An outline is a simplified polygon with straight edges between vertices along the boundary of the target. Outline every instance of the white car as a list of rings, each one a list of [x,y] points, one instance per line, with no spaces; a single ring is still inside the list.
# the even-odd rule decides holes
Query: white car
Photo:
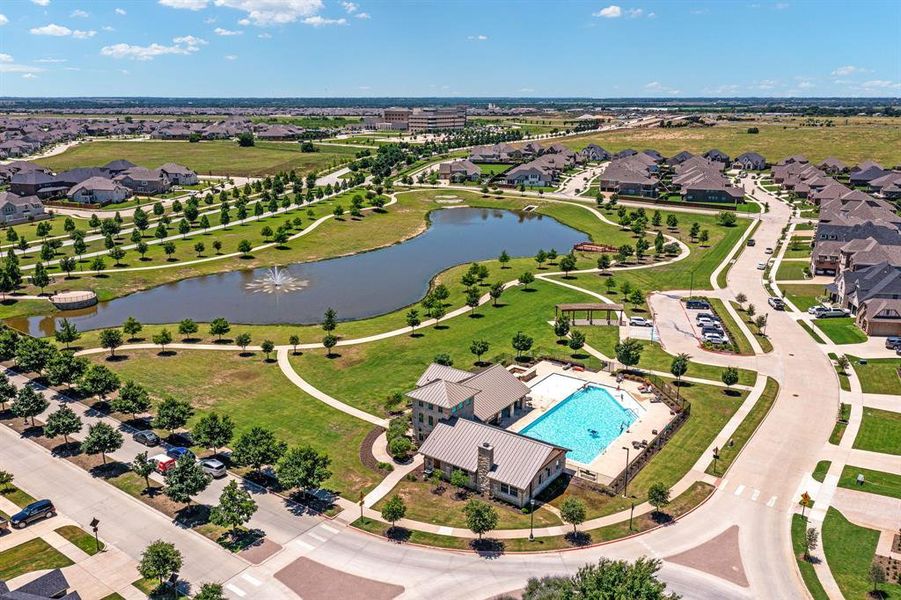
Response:
[[[815,305],[807,309],[808,314],[817,315],[829,309],[829,308],[823,305]]]
[[[629,322],[630,326],[645,327],[653,327],[653,322],[642,317],[638,317],[632,316],[634,317],[630,317]]]
[[[759,264],[758,262],[757,269],[760,270],[765,270],[766,268],[766,262],[760,262]]]
[[[772,247],[768,247],[765,249],[765,253],[769,255],[773,254],[774,251]]]

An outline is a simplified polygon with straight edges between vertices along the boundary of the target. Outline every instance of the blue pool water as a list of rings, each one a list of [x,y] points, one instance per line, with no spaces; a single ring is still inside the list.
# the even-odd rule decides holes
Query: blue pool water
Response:
[[[571,449],[567,456],[572,460],[587,464],[602,452],[621,432],[635,421],[637,417],[634,412],[625,408],[604,388],[589,385],[575,392],[557,404],[553,408],[520,431],[520,433],[557,445]]]

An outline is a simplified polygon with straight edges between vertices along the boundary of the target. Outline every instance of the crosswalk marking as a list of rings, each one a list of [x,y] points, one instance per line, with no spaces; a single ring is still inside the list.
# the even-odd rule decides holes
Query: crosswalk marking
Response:
[[[305,550],[311,550],[315,547],[313,545],[306,542],[300,539],[296,539],[292,543],[297,545],[304,549]]]
[[[777,498],[777,496],[772,496],[766,505],[769,507],[773,507],[775,505]]]
[[[751,500],[756,502],[760,494],[760,490],[755,489],[752,494],[751,499]]]
[[[246,573],[243,573],[241,576],[244,580],[257,587],[262,585],[261,581]]]
[[[315,533],[310,532],[308,535],[312,538],[316,540],[321,542],[325,542],[327,541],[325,537],[320,536]]]
[[[319,528],[333,534],[338,533],[338,530],[331,526],[327,524],[322,524]]]
[[[721,483],[720,487],[725,490],[728,484],[729,480],[727,479],[723,479],[721,482]]]
[[[734,495],[738,496],[742,494],[745,488],[745,486],[744,485],[740,485],[734,490]]]
[[[227,583],[226,588],[240,597],[244,597],[246,596],[246,592],[245,592],[240,588],[232,584],[228,584]]]

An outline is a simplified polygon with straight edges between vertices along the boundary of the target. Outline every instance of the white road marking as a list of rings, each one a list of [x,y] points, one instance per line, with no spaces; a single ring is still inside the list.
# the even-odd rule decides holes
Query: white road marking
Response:
[[[297,545],[304,549],[305,550],[311,550],[315,547],[313,545],[306,542],[300,539],[295,539],[292,543]]]
[[[323,542],[327,542],[326,538],[325,538],[314,533],[310,532],[308,535],[312,538],[318,541]]]
[[[244,580],[257,587],[262,585],[261,581],[246,573],[243,573],[241,576]]]
[[[766,505],[769,507],[774,507],[775,504],[777,499],[777,496],[772,496]]]
[[[744,485],[740,485],[734,490],[734,495],[738,496],[742,494],[745,488],[745,486]]]
[[[246,593],[240,588],[232,584],[228,584],[227,583],[226,588],[240,597],[245,597]]]
[[[756,502],[760,494],[760,490],[755,489],[752,494],[751,499],[751,500]]]
[[[339,533],[337,529],[327,524],[321,524],[320,529],[324,530],[330,533],[334,534]]]
[[[729,480],[728,479],[724,479],[721,481],[720,488],[723,490],[725,490],[728,484]]]

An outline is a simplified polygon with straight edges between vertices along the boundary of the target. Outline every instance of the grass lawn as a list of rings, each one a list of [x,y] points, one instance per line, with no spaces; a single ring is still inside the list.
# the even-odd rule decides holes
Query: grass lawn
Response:
[[[41,570],[67,567],[73,564],[71,560],[40,538],[36,538],[0,552],[0,580],[6,581],[24,574]]]
[[[849,358],[859,380],[864,393],[871,393],[901,395],[901,378],[898,374],[898,369],[901,365],[901,359],[868,359],[866,364],[859,364],[860,359],[849,354]]]
[[[779,393],[779,384],[773,379],[768,377],[764,391],[749,413],[745,416],[732,437],[734,444],[720,449],[719,458],[716,462],[715,469],[713,461],[707,466],[706,473],[716,476],[721,476],[727,472],[732,463],[766,416],[773,405]]]
[[[303,173],[325,169],[353,159],[358,149],[335,146],[319,146],[319,152],[301,153],[299,143],[257,142],[255,146],[243,148],[231,141],[208,141],[197,143],[190,143],[186,141],[95,141],[82,143],[61,154],[35,161],[57,172],[78,167],[101,166],[112,160],[125,159],[144,167],[155,168],[167,162],[174,162],[186,166],[201,175],[260,176],[294,169]]]
[[[812,474],[814,480],[822,483],[828,471],[831,466],[831,461],[823,460],[818,462]]]
[[[776,280],[802,280],[806,278],[804,270],[809,268],[809,266],[806,262],[790,262],[782,261],[776,274]]]
[[[799,514],[792,514],[791,532],[793,552],[799,569],[808,591],[815,600],[828,600],[828,596],[823,588],[816,575],[813,565],[808,561],[804,559],[805,540],[807,525],[807,518],[803,517]]]
[[[22,508],[34,502],[37,500],[27,493],[12,484],[8,484],[4,489],[0,491],[5,498]]]
[[[809,258],[812,253],[811,238],[806,236],[804,237],[792,237],[789,246],[786,250],[784,257],[787,258]]]
[[[478,167],[480,168],[482,175],[488,175],[492,176],[500,174],[505,172],[512,168],[515,165],[509,164],[479,164]]]
[[[260,354],[242,358],[238,352],[180,351],[174,356],[161,357],[154,351],[125,352],[129,359],[108,363],[104,357],[93,357],[98,362],[106,364],[120,374],[124,380],[133,380],[144,385],[156,399],[165,394],[190,401],[197,412],[188,427],[205,413],[214,412],[230,415],[236,424],[236,436],[253,426],[262,426],[270,429],[291,445],[309,444],[318,450],[326,452],[332,460],[332,476],[324,485],[350,498],[356,499],[359,491],[369,491],[381,477],[364,467],[359,458],[359,448],[371,425],[340,412],[307,395],[290,383],[281,373],[276,363],[265,363]]]
[[[829,507],[822,529],[822,545],[830,569],[843,595],[850,600],[861,600],[868,597],[868,592],[874,588],[868,578],[868,571],[874,556],[879,537],[879,531],[858,526],[850,522],[838,510]],[[895,599],[901,598],[901,586],[896,583],[887,583],[880,586],[884,598]]]
[[[55,532],[72,543],[87,554],[91,556],[104,549],[104,542],[100,542],[99,549],[94,536],[90,534],[78,527],[73,525],[68,525],[55,529]]]
[[[839,380],[840,384],[840,388],[844,391],[850,391],[851,389],[849,375],[847,371],[842,371],[840,367],[836,364],[833,364]],[[828,356],[833,362],[837,360],[838,356],[834,353],[829,353]]]
[[[669,373],[674,356],[666,352],[658,343],[647,341],[642,341],[643,349],[639,363],[639,368]],[[685,376],[694,377],[715,381],[720,381],[725,368],[690,361],[688,370]],[[745,369],[739,369],[739,385],[753,385],[756,378],[756,372]]]
[[[864,406],[863,411],[863,419],[857,436],[854,441],[853,448],[896,455],[901,455],[901,413],[882,410]]]
[[[840,413],[836,421],[836,423],[830,435],[829,443],[836,445],[840,443],[846,429],[851,410],[851,404],[841,403],[840,408]]]
[[[145,594],[151,600],[179,600],[187,597],[179,591],[161,587],[159,581],[155,579],[140,579],[132,583],[133,586]]]
[[[854,466],[846,465],[843,469],[838,485],[840,487],[901,499],[901,475],[877,471]],[[859,485],[856,479],[858,474],[864,474],[864,485]]]
[[[826,343],[811,327],[805,320],[799,320],[795,322],[797,322],[817,343],[822,344]]]
[[[747,356],[754,355],[754,352],[749,341],[732,316],[728,311],[723,301],[717,298],[707,298],[707,299],[715,313],[722,321],[723,326],[734,346],[737,354]],[[748,326],[753,329],[753,324]]]
[[[867,341],[867,335],[857,327],[852,317],[840,317],[836,318],[816,319],[816,326],[833,342],[837,344],[849,344],[862,343]]]

